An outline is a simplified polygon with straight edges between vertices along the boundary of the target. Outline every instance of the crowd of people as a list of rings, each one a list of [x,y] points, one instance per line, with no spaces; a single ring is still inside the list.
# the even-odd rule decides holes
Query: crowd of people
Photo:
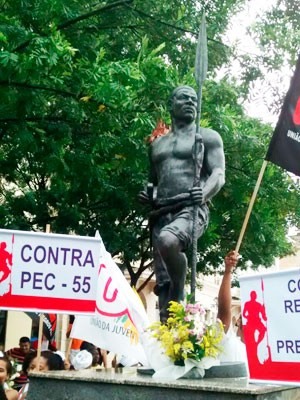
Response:
[[[107,360],[106,359],[107,353],[91,343],[81,340],[78,348],[66,359],[63,353],[59,351],[49,350],[40,351],[40,355],[31,345],[30,337],[20,337],[19,346],[8,350],[0,355],[0,400],[25,400],[29,389],[30,372],[35,371],[47,371],[80,370],[89,368],[96,369],[102,366],[106,367]]]

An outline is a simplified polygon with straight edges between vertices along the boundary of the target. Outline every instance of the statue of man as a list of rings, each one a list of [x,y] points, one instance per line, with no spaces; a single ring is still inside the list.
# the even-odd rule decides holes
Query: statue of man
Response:
[[[198,212],[196,234],[198,238],[203,234],[208,225],[209,215],[208,202],[219,192],[225,181],[225,163],[222,139],[216,131],[202,127],[200,133],[203,144],[200,148],[199,153],[195,155],[195,143],[197,103],[197,95],[193,88],[186,86],[179,86],[172,92],[169,105],[172,122],[171,130],[166,134],[157,138],[151,143],[149,151],[150,161],[150,173],[148,187],[153,186],[153,196],[148,191],[142,191],[139,195],[140,201],[152,204],[153,210],[150,214],[150,225],[152,229],[152,238],[154,265],[156,277],[156,286],[155,291],[159,298],[160,320],[165,321],[168,315],[167,309],[171,300],[180,301],[184,299],[184,288],[187,270],[187,258],[185,252],[192,242],[193,222],[193,207],[197,206]],[[195,177],[195,165],[198,161],[201,165],[199,176]],[[194,181],[199,183],[195,186]]]

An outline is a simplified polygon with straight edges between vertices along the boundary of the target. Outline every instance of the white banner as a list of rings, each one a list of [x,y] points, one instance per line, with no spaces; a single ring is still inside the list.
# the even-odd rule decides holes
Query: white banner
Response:
[[[254,379],[300,382],[300,268],[290,270],[240,277],[243,328],[247,351],[250,373],[250,377]]]
[[[51,312],[76,313],[94,313],[95,303],[100,255],[100,239],[94,238],[68,235],[39,233],[8,230],[0,230],[0,296],[2,309],[13,309]]]
[[[90,342],[102,349],[133,358],[145,365],[147,365],[146,357],[140,341],[142,332],[149,324],[148,318],[146,312],[140,299],[130,286],[121,271],[113,260],[110,254],[106,251],[102,242],[99,278],[98,276],[98,281],[96,305],[96,311],[95,315],[90,317],[80,316],[76,316],[70,336]]]

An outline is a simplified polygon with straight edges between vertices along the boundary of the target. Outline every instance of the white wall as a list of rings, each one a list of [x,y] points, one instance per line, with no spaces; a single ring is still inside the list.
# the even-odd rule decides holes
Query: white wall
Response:
[[[31,329],[32,325],[31,318],[23,312],[17,311],[8,311],[7,316],[6,330],[5,341],[5,351],[9,349],[14,347],[18,347],[19,343],[19,339],[23,336],[31,337]]]

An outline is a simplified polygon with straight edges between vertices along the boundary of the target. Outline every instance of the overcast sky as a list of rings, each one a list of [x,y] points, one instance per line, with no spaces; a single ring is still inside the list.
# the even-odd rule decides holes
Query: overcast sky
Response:
[[[244,10],[232,19],[231,26],[223,40],[226,44],[236,44],[238,51],[241,55],[247,53],[254,54],[258,54],[259,50],[254,41],[247,35],[246,31],[247,27],[254,23],[257,17],[270,8],[271,6],[276,4],[276,0],[249,0],[245,6]],[[268,98],[268,85],[279,85],[283,90],[287,91],[289,86],[291,76],[294,71],[283,70],[281,74],[277,71],[273,74],[269,73],[267,77],[268,84],[264,85],[261,81],[252,91],[252,95],[250,101],[244,104],[245,109],[248,115],[258,118],[265,122],[270,122],[274,127],[277,121],[278,115],[274,115],[269,112],[267,105],[272,102],[272,97]],[[232,68],[232,73],[238,76],[239,70],[239,63],[233,61]],[[262,97],[262,93],[264,94],[264,98]]]

